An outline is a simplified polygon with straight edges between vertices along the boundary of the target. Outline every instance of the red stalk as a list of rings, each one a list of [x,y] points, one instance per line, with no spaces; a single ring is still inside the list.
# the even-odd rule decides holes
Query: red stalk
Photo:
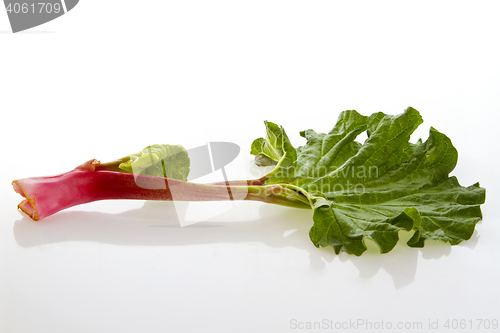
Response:
[[[300,194],[279,185],[263,185],[263,180],[243,181],[236,181],[227,183],[200,184],[167,178],[158,177],[103,170],[100,163],[93,159],[66,173],[55,176],[27,178],[13,181],[14,190],[26,198],[17,207],[36,221],[40,220],[67,208],[81,204],[100,200],[113,199],[123,199],[179,201],[210,201],[239,200],[255,200],[282,205],[304,208],[310,208],[304,201]],[[233,197],[229,198],[228,193]]]

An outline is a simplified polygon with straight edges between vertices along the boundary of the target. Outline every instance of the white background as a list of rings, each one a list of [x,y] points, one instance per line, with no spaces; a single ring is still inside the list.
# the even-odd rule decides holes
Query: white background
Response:
[[[376,332],[381,323],[422,323],[422,329],[392,329],[399,332],[428,332],[429,321],[438,322],[441,331],[478,332],[476,319],[500,319],[498,206],[499,182],[497,177],[500,70],[498,2],[420,1],[411,3],[400,1],[154,1],[82,0],[72,11],[58,19],[20,34],[11,34],[6,11],[0,10],[1,209],[0,237],[0,332],[38,332],[248,332],[341,331],[296,329],[293,322],[331,321],[342,324],[358,320],[370,321],[374,327],[351,327],[341,332]],[[152,143],[182,144],[191,148],[215,140],[235,142],[242,148],[241,159],[247,161],[251,140],[264,134],[264,119],[283,125],[295,146],[305,143],[297,133],[307,128],[329,132],[341,110],[354,109],[366,115],[379,111],[397,115],[408,106],[418,109],[425,120],[412,139],[426,139],[430,125],[450,136],[459,153],[459,164],[453,172],[464,186],[479,181],[487,190],[487,203],[483,205],[484,220],[479,223],[471,240],[453,248],[448,244],[428,243],[424,249],[411,249],[400,243],[390,254],[380,255],[371,243],[364,256],[335,255],[332,249],[315,249],[307,235],[312,223],[310,211],[244,202],[218,218],[181,229],[171,203],[116,201],[92,203],[67,210],[36,223],[15,209],[22,198],[11,189],[12,179],[62,173],[91,158],[109,161],[137,151]],[[472,320],[475,329],[444,329],[447,319]]]

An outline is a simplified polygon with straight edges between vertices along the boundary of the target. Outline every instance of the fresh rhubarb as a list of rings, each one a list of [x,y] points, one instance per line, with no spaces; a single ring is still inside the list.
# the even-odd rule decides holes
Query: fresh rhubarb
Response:
[[[480,206],[485,200],[485,190],[477,183],[468,187],[461,186],[456,178],[448,176],[456,165],[458,157],[456,150],[447,136],[432,128],[426,142],[409,143],[410,136],[423,121],[418,111],[410,107],[401,114],[393,116],[379,112],[366,117],[353,110],[342,111],[334,128],[327,134],[307,130],[300,133],[306,140],[306,145],[294,148],[282,127],[266,121],[266,137],[254,140],[251,149],[256,165],[272,165],[274,169],[259,180],[225,181],[209,184],[199,184],[186,181],[190,166],[188,154],[181,146],[161,145],[150,146],[141,152],[109,163],[91,160],[68,172],[57,176],[29,178],[14,181],[13,186],[25,199],[18,207],[34,220],[39,220],[72,206],[99,200],[112,199],[169,200],[183,201],[254,200],[293,207],[312,209],[314,223],[310,231],[310,238],[316,247],[332,246],[336,253],[343,252],[360,255],[366,250],[365,240],[370,239],[378,245],[382,253],[390,252],[399,240],[399,231],[404,230],[414,233],[407,244],[412,247],[422,247],[427,239],[443,241],[455,245],[471,237],[477,223],[482,218]],[[362,144],[354,140],[363,131],[369,136]]]
[[[92,160],[83,165],[92,165],[92,168],[79,167],[66,173],[56,176],[27,178],[13,181],[14,190],[25,198],[17,207],[33,219],[37,221],[70,207],[95,201],[110,199],[123,199],[177,201],[220,201],[229,200],[228,192],[232,192],[232,198],[243,200],[254,200],[294,207],[309,208],[310,206],[304,202],[305,198],[301,194],[277,184],[263,185],[263,181],[239,182],[233,182],[217,184],[199,184],[175,179],[139,174],[100,170],[102,167],[98,161]]]

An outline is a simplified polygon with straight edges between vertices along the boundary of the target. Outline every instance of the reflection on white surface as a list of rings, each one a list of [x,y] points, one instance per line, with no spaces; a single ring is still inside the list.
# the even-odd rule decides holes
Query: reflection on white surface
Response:
[[[207,244],[232,243],[261,243],[272,248],[294,248],[309,254],[309,268],[314,271],[320,271],[335,260],[342,262],[351,262],[359,271],[360,279],[371,279],[382,269],[392,277],[396,288],[401,288],[411,283],[415,277],[420,252],[423,259],[437,259],[450,254],[453,248],[448,244],[428,241],[423,249],[408,248],[405,243],[412,235],[408,232],[400,232],[400,241],[393,251],[388,254],[381,255],[376,245],[368,240],[368,250],[360,257],[344,254],[336,255],[332,249],[326,248],[316,249],[307,236],[312,222],[311,211],[291,208],[281,207],[246,201],[240,209],[230,210],[220,216],[221,221],[207,221],[184,227],[179,224],[173,202],[145,202],[143,207],[117,214],[111,214],[95,212],[72,211],[62,212],[48,218],[41,223],[32,221],[26,216],[14,223],[14,236],[17,243],[24,248],[63,242],[96,242],[126,246],[191,246]],[[473,239],[463,245],[472,248],[477,244],[478,235],[474,234]]]

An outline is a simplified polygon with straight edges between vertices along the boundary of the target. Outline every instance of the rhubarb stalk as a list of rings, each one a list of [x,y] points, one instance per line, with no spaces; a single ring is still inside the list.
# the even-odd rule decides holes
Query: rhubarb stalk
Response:
[[[56,176],[27,178],[13,181],[14,190],[25,198],[17,207],[34,220],[37,221],[70,207],[95,201],[111,199],[121,199],[179,201],[222,201],[234,199],[239,200],[253,200],[300,208],[311,208],[304,196],[281,185],[263,185],[261,180],[226,182],[207,184],[199,184],[176,179],[106,170],[106,164],[101,164],[95,160],[91,160],[68,172]]]

